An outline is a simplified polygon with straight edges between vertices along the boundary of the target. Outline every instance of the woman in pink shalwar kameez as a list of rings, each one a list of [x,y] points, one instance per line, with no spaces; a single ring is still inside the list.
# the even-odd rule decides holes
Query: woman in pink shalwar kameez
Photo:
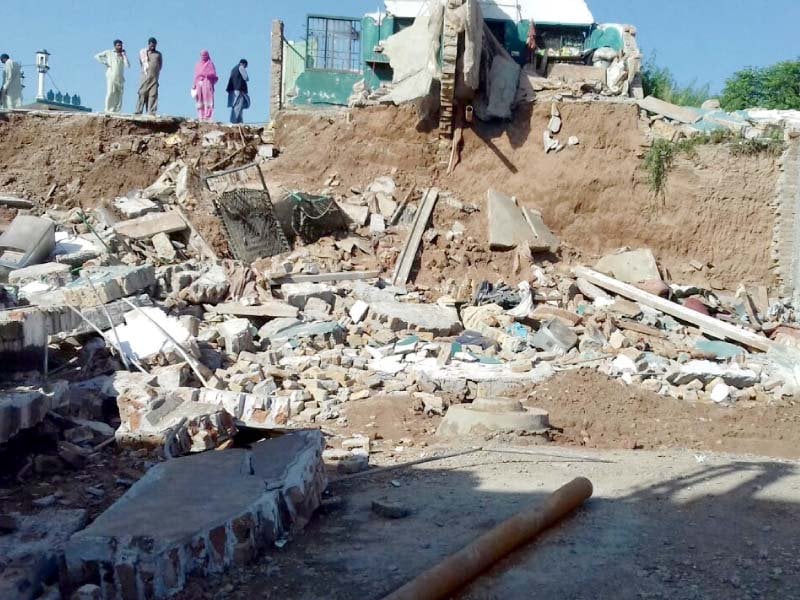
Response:
[[[192,89],[196,104],[198,119],[202,121],[212,121],[214,110],[214,92],[218,77],[214,64],[207,50],[201,51],[200,60],[196,65]]]

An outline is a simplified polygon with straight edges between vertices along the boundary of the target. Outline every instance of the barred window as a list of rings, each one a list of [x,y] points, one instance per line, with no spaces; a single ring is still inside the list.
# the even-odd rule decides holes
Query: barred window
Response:
[[[351,72],[361,72],[361,21],[356,19],[310,15],[307,21],[307,33],[308,31],[306,58],[306,68],[311,69]]]

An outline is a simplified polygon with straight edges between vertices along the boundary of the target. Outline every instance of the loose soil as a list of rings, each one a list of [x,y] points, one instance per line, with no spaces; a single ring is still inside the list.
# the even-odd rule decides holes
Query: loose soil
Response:
[[[510,123],[494,125],[480,124],[464,133],[463,161],[449,177],[437,165],[438,138],[430,124],[420,123],[413,108],[378,107],[322,116],[305,113],[283,113],[276,123],[276,141],[282,156],[269,165],[269,178],[274,184],[296,189],[319,190],[332,172],[338,174],[342,190],[366,184],[377,176],[393,174],[403,192],[413,186],[436,185],[455,194],[460,200],[484,206],[487,188],[494,187],[543,212],[546,223],[567,243],[588,259],[623,246],[652,248],[676,281],[734,287],[743,282],[774,283],[770,253],[774,223],[773,203],[779,169],[777,158],[732,156],[724,146],[700,146],[693,158],[677,157],[663,197],[653,197],[642,165],[646,144],[636,105],[608,103],[573,103],[560,106],[564,127],[558,138],[579,137],[580,145],[546,155],[539,139],[550,117],[550,106],[540,105],[520,109]],[[467,235],[486,245],[486,214],[484,210],[467,224]],[[700,274],[688,266],[690,259],[713,265]],[[502,262],[496,272],[503,276]]]

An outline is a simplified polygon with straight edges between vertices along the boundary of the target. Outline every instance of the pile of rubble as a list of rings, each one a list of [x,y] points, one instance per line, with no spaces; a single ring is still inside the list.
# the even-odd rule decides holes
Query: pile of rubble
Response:
[[[624,382],[687,401],[708,401],[733,406],[743,400],[768,402],[798,393],[800,330],[792,303],[769,297],[763,289],[741,287],[734,295],[666,282],[650,250],[623,251],[604,257],[591,269],[537,260],[538,253],[556,254],[560,244],[538,213],[491,189],[487,195],[488,251],[513,251],[518,269],[513,281],[483,281],[474,287],[418,288],[408,283],[437,201],[446,193],[426,188],[419,202],[399,198],[393,178],[385,177],[333,204],[347,217],[343,230],[285,253],[248,263],[209,260],[209,249],[177,202],[174,185],[137,192],[89,215],[75,209],[57,223],[41,217],[47,250],[38,262],[9,270],[0,317],[0,366],[6,373],[0,396],[0,445],[54,417],[61,425],[55,450],[33,457],[18,476],[55,462],[74,469],[100,447],[115,442],[121,447],[156,451],[161,462],[89,527],[79,518],[57,545],[64,553],[70,585],[99,585],[103,596],[160,597],[181,589],[189,573],[209,573],[244,560],[306,519],[317,506],[325,483],[321,457],[342,473],[365,470],[377,442],[364,434],[327,444],[317,430],[329,422],[346,425],[349,404],[378,395],[404,395],[417,413],[453,416],[441,426],[442,436],[480,431],[492,412],[504,414],[494,431],[547,434],[547,416],[517,407],[536,384],[565,369],[594,368]],[[168,516],[189,506],[204,510],[177,526],[148,519],[145,532],[134,518],[144,510]],[[189,484],[200,476],[216,489],[236,491],[238,505],[217,498],[209,508]],[[453,408],[471,404],[486,420]],[[363,269],[356,255],[371,257],[372,270]],[[393,236],[405,236],[403,247],[392,250]],[[131,534],[151,540],[150,545],[132,543]],[[481,210],[448,198],[467,212]],[[245,432],[251,441],[244,446],[237,442]]]

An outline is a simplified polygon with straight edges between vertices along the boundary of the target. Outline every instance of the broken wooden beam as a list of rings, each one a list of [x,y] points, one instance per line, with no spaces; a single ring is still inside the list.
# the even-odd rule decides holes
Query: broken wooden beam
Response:
[[[604,289],[665,313],[680,320],[694,325],[700,328],[703,333],[712,337],[723,340],[731,340],[752,348],[766,352],[773,348],[775,344],[767,338],[739,327],[702,314],[670,301],[651,294],[585,267],[576,267],[574,271],[576,275]]]
[[[421,242],[439,195],[439,190],[435,188],[429,188],[424,193],[410,234],[398,258],[392,280],[392,285],[401,286],[406,284],[410,275]]]

